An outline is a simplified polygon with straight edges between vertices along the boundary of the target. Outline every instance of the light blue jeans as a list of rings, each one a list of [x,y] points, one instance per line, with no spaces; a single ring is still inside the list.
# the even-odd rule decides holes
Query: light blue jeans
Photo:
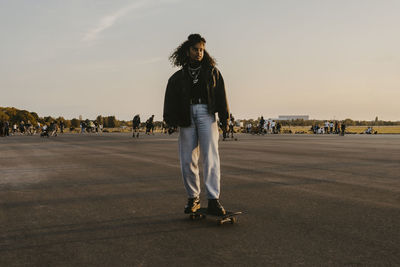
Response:
[[[209,114],[206,104],[191,105],[191,126],[187,127],[180,127],[179,140],[179,149],[182,175],[185,188],[189,198],[200,197],[200,182],[198,162],[200,154],[202,156],[204,181],[208,199],[219,199],[220,191],[220,162],[218,150],[218,144],[219,134],[215,114]]]

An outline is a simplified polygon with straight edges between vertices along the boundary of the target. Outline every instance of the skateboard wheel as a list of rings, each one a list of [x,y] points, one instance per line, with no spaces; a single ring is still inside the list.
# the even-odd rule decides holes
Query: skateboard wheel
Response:
[[[219,226],[223,224],[223,221],[222,220],[218,220],[217,224],[219,225]]]
[[[233,217],[232,217],[230,221],[231,224],[233,224],[237,222],[237,218]]]

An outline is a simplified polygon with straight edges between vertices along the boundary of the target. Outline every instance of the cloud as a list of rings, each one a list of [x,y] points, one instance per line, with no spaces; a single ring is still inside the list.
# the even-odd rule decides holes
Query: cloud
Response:
[[[91,42],[95,40],[100,33],[109,28],[113,26],[117,20],[123,17],[133,10],[143,8],[146,4],[145,0],[140,2],[134,3],[130,5],[120,9],[114,13],[110,15],[103,17],[100,21],[97,26],[90,30],[86,33],[82,40],[84,42]]]
[[[183,0],[141,0],[143,1],[136,2],[129,5],[120,9],[112,14],[101,18],[97,26],[91,29],[86,33],[82,39],[82,41],[86,43],[90,43],[94,41],[103,31],[111,27],[115,24],[117,20],[125,16],[132,11],[151,6],[175,4],[180,2]]]

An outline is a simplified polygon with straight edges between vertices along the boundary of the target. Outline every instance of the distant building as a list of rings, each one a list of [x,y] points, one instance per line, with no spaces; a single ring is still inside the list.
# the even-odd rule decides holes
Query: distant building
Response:
[[[279,115],[278,119],[276,120],[309,120],[309,115]]]

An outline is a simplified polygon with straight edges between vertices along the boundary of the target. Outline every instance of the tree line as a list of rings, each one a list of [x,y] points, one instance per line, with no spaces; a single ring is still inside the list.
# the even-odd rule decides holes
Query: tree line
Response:
[[[0,120],[9,121],[10,125],[15,123],[18,124],[23,121],[27,124],[29,122],[34,125],[38,123],[49,125],[51,122],[64,123],[65,127],[79,128],[82,121],[95,121],[99,124],[103,125],[104,128],[114,128],[122,126],[126,126],[128,127],[132,126],[132,121],[119,120],[114,116],[104,116],[100,115],[94,120],[86,119],[82,120],[75,118],[70,120],[63,117],[56,118],[49,116],[39,117],[37,113],[19,109],[12,107],[0,107]],[[348,126],[391,126],[400,125],[400,121],[387,121],[379,120],[377,116],[374,120],[369,121],[363,120],[353,120],[348,118],[340,121],[343,122]],[[278,121],[284,126],[302,126],[321,125],[327,120],[308,120],[299,119],[290,121],[284,120]],[[245,126],[249,123],[253,124],[258,124],[261,118],[249,119],[241,120]],[[156,128],[161,126],[161,122],[156,120],[155,124]]]
[[[12,107],[0,107],[0,120],[7,121],[11,124],[9,125],[18,124],[22,122],[27,123],[29,122],[33,125],[37,125],[38,121],[42,125],[49,125],[53,122],[59,123],[63,123],[65,127],[70,128],[79,128],[82,121],[83,122],[96,121],[97,123],[102,125],[106,128],[115,128],[121,126],[127,125],[127,121],[121,121],[117,120],[115,116],[97,116],[96,120],[82,119],[82,120],[75,118],[69,120],[62,117],[57,117],[57,118],[49,116],[39,117],[37,113],[24,110],[20,110],[16,108]]]

